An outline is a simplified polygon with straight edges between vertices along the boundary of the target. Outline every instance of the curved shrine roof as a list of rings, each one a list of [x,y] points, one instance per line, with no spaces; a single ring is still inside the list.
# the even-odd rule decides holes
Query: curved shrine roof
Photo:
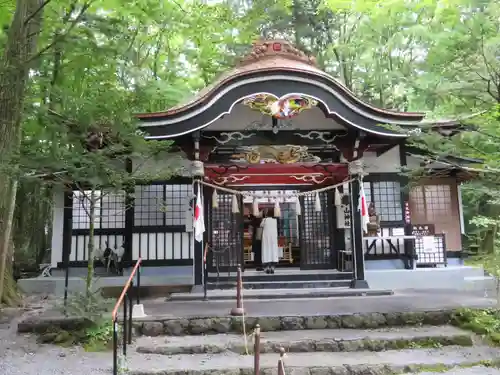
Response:
[[[279,102],[288,95],[309,97],[322,109],[326,117],[334,119],[344,126],[384,137],[408,137],[407,133],[388,128],[385,124],[394,125],[411,130],[423,125],[424,113],[402,112],[378,108],[357,98],[354,93],[337,80],[317,67],[315,58],[307,55],[286,41],[280,40],[261,40],[253,44],[251,52],[241,60],[236,67],[224,73],[210,85],[201,90],[192,99],[164,111],[153,113],[144,113],[135,115],[141,121],[141,127],[149,134],[146,138],[158,139],[175,137],[202,129],[226,114],[230,113],[234,105],[257,95],[269,95]],[[435,127],[452,127],[459,124],[452,121],[441,124],[434,122]]]
[[[332,76],[317,67],[315,58],[306,54],[293,46],[289,42],[282,40],[270,40],[268,41],[258,41],[253,44],[251,53],[244,57],[236,67],[222,74],[211,84],[202,89],[194,96],[190,99],[175,106],[165,111],[150,113],[136,114],[138,118],[162,117],[185,111],[202,101],[225,83],[234,79],[255,73],[265,74],[271,72],[293,72],[304,73],[325,78],[330,81],[333,86],[340,90],[347,96],[359,103],[360,105],[371,109],[382,114],[394,115],[416,120],[418,121],[424,119],[425,113],[409,112],[401,112],[378,108],[367,103],[356,97],[356,95]]]

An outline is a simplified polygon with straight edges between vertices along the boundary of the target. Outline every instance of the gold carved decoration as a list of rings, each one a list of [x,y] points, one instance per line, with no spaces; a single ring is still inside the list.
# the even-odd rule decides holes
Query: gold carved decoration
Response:
[[[283,146],[252,146],[243,148],[243,152],[230,156],[234,160],[239,161],[243,160],[251,164],[267,163],[271,162],[272,163],[288,164],[300,162],[320,162],[319,158],[309,153],[306,146],[287,145]]]
[[[278,119],[286,119],[294,117],[304,111],[316,106],[318,102],[310,96],[303,94],[288,94],[279,98],[269,93],[261,93],[250,96],[243,100],[243,104],[254,110],[261,112],[262,114],[274,117]]]

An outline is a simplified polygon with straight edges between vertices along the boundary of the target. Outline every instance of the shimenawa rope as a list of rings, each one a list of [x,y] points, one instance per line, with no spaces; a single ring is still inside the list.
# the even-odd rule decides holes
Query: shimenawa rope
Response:
[[[236,190],[214,184],[201,180],[197,180],[193,183],[197,183],[231,194],[236,195],[240,195],[246,197],[276,197],[278,196],[293,197],[310,196],[322,192],[334,189],[351,182],[357,179],[349,179],[337,184],[331,185],[317,189],[305,192],[301,192],[292,194],[277,194],[255,193],[247,191]]]

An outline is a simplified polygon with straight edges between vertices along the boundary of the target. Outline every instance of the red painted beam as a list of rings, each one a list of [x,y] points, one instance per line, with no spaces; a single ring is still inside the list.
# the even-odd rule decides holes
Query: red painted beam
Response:
[[[314,163],[288,164],[265,163],[259,164],[205,165],[205,179],[214,183],[222,185],[287,185],[315,185],[332,184],[344,180],[348,175],[348,169],[347,165],[342,163],[334,164],[312,164]]]

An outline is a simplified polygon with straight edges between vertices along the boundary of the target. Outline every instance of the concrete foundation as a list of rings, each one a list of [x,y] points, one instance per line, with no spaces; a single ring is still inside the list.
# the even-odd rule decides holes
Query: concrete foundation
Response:
[[[413,270],[395,269],[380,269],[376,270],[370,269],[366,269],[365,276],[371,289],[437,289],[460,290],[472,290],[479,291],[490,287],[490,280],[482,280],[484,277],[484,270],[478,267],[462,266],[451,266],[440,268],[418,268]],[[469,278],[476,278],[477,280],[473,285],[469,282]]]
[[[489,295],[495,295],[496,283],[494,278],[490,276],[485,276],[483,268],[467,266],[449,266],[440,268],[419,268],[414,270],[396,269],[366,269],[366,280],[371,289],[435,289],[483,291]],[[149,271],[145,267],[141,273],[141,286],[162,287],[174,287],[193,286],[192,267],[164,267],[161,273],[158,266]],[[64,295],[64,273],[57,270],[52,277],[41,277],[19,280],[18,284],[23,292],[30,294],[41,294]],[[81,292],[85,290],[84,269],[70,270],[69,287],[69,292]],[[104,288],[123,287],[128,277],[127,271],[124,276],[112,276],[96,278],[95,286]],[[295,272],[303,272],[299,270]]]

